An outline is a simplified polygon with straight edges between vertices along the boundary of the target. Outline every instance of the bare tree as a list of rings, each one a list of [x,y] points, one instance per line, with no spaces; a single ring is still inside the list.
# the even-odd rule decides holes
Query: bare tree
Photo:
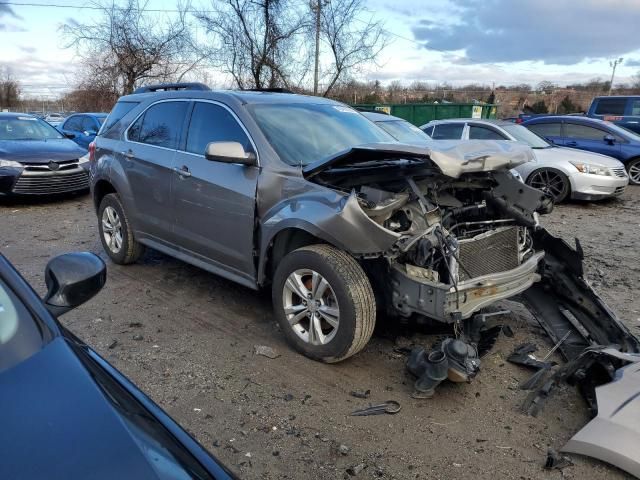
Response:
[[[363,20],[362,18],[366,12],[364,0],[333,0],[322,4],[320,28],[322,41],[329,47],[332,60],[330,65],[324,67],[322,76],[324,87],[322,96],[328,96],[337,82],[351,75],[367,64],[374,63],[380,53],[388,43],[388,39],[381,22],[374,20]]]
[[[122,94],[130,93],[141,81],[154,79],[159,80],[175,79],[195,67],[193,46],[187,14],[188,7],[178,5],[174,16],[161,18],[148,12],[148,3],[144,0],[126,0],[122,6],[110,3],[96,3],[98,10],[87,23],[70,22],[63,26],[63,32],[68,40],[67,47],[73,47],[82,59],[90,77],[99,77],[101,82],[111,83],[114,90]]]
[[[235,84],[240,88],[270,88],[283,87],[290,88],[299,84],[308,71],[309,61],[298,55],[303,46],[304,34],[308,26],[304,13],[285,0],[225,0],[212,3],[213,12],[202,12],[195,15],[212,37],[213,46],[209,47],[209,56],[213,64],[232,77]]]
[[[0,68],[0,108],[6,108],[11,109],[17,107],[19,103],[20,91],[20,87],[18,82],[13,77],[10,70],[7,68]]]

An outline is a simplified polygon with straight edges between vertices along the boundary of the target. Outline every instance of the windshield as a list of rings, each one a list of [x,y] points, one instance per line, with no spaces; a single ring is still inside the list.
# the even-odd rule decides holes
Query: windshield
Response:
[[[354,110],[346,106],[321,104],[256,104],[249,108],[258,125],[273,148],[283,161],[291,165],[299,165],[304,166],[356,146],[369,143],[390,142],[397,143],[392,137]]]
[[[525,127],[515,124],[511,125],[503,125],[502,128],[517,140],[526,144],[535,149],[549,148],[552,146],[542,138]]]
[[[397,140],[403,143],[424,145],[422,144],[430,143],[431,139],[422,130],[406,121],[402,120],[396,120],[392,121],[382,121],[376,122],[377,125],[391,135]]]
[[[33,117],[26,116],[22,117],[0,118],[0,140],[38,140],[59,139],[64,138],[56,129],[44,121]]]

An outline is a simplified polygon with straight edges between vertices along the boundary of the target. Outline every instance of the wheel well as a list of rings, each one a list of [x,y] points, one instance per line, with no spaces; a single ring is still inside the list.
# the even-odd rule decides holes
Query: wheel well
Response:
[[[112,184],[105,180],[99,180],[94,187],[94,191],[93,195],[94,203],[96,210],[98,209],[103,198],[108,194],[113,193],[117,193],[116,189],[114,188]]]
[[[290,252],[304,246],[322,243],[326,243],[321,239],[304,230],[296,228],[287,228],[277,233],[272,241],[269,249],[267,253],[267,263],[265,271],[266,277],[270,281],[279,262]]]

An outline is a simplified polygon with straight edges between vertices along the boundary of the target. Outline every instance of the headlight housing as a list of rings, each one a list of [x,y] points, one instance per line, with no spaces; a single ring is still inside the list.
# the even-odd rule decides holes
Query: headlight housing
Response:
[[[0,168],[5,167],[11,167],[18,168],[22,167],[22,164],[16,161],[0,159]]]
[[[607,176],[611,176],[612,174],[609,168],[602,165],[590,163],[578,162],[570,162],[576,169],[582,173],[597,175]]]

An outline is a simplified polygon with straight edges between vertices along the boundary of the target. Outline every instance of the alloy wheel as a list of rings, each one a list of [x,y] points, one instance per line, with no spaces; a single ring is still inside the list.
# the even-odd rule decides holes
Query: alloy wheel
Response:
[[[116,210],[111,206],[107,206],[103,211],[101,220],[102,224],[103,237],[107,246],[113,253],[117,253],[121,250],[123,241],[122,226],[120,218]]]
[[[551,195],[554,201],[562,200],[566,194],[566,186],[565,181],[560,174],[550,170],[541,170],[534,173],[528,182],[530,186]]]
[[[640,161],[636,161],[629,166],[629,168],[628,172],[631,182],[635,184],[640,184]]]
[[[339,309],[335,292],[327,280],[317,272],[309,269],[299,269],[291,273],[285,283],[283,290],[283,303],[286,319],[297,336],[307,343],[314,345],[324,345],[328,343],[334,338],[339,327]]]

